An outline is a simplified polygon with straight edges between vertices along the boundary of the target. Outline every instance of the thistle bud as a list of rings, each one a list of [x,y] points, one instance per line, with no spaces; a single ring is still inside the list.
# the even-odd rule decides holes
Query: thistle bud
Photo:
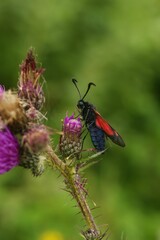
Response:
[[[38,176],[42,174],[44,172],[45,168],[46,159],[44,155],[44,152],[46,148],[50,142],[50,133],[48,129],[43,125],[34,125],[29,127],[31,128],[23,135],[22,139],[21,158],[20,165],[24,167],[25,168],[31,169],[32,172],[34,176]]]
[[[19,163],[19,151],[20,147],[16,138],[11,132],[8,128],[3,125],[1,121],[0,128],[0,174],[2,174],[10,170],[14,167],[18,165]]]
[[[32,50],[31,49],[28,53],[27,57],[20,67],[20,74],[18,86],[19,91],[18,92],[18,96],[24,101],[26,110],[32,106],[36,107],[35,108],[35,109],[40,110],[42,107],[45,100],[44,95],[42,88],[42,86],[39,81],[40,78],[45,69],[41,68],[37,68],[36,63],[35,57]],[[27,102],[27,106],[26,104]]]
[[[61,153],[64,158],[71,157],[69,156],[75,157],[78,159],[80,155],[80,153],[82,149],[81,133],[82,129],[82,124],[80,118],[76,119],[75,120],[74,115],[70,116],[71,117],[66,116],[63,122],[63,128],[62,126],[63,132],[63,134],[60,139],[60,147],[59,145],[60,151]]]
[[[46,146],[49,144],[50,140],[50,135],[49,130],[45,127],[47,126],[41,125],[36,125],[29,129],[29,131],[25,133],[22,139],[22,143],[24,147],[28,149],[30,152],[37,153],[44,151],[45,151]]]

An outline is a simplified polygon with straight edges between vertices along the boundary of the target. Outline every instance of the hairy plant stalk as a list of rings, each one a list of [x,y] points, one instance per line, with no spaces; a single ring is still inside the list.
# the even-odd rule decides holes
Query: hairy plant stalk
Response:
[[[78,205],[86,223],[88,227],[88,232],[94,233],[94,238],[87,238],[90,239],[101,239],[100,236],[101,236],[100,231],[97,226],[95,222],[89,206],[86,199],[87,193],[84,188],[84,184],[79,174],[76,169],[76,167],[72,167],[66,163],[65,163],[58,157],[50,146],[48,146],[47,151],[48,154],[52,161],[55,168],[59,170],[62,175],[63,175],[65,179],[65,183],[67,188],[67,190],[73,197],[76,201]]]
[[[86,200],[86,195],[87,195],[84,189],[83,188],[83,183],[81,182],[81,178],[79,174],[75,172],[75,173],[70,172],[69,168],[68,171],[68,186],[69,184],[71,191],[72,189],[72,194],[77,202],[80,209],[88,226],[89,226],[89,229],[91,229],[95,232],[98,237],[99,233],[98,227],[97,227],[88,204]]]
[[[46,151],[52,162],[54,167],[58,170],[59,170],[62,175],[66,178],[67,178],[66,168],[66,164],[56,155],[51,146],[47,146],[47,147]]]

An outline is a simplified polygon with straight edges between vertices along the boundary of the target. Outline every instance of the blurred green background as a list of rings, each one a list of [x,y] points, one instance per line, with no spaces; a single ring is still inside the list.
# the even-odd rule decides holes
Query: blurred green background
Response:
[[[109,224],[111,235],[109,239],[114,240],[122,239],[135,240],[160,240],[160,115],[160,0],[136,0],[132,1],[124,0],[82,0],[78,1],[72,0],[29,0],[25,1],[17,0],[0,0],[0,82],[7,88],[15,88],[17,84],[19,65],[25,57],[28,50],[31,46],[35,48],[39,61],[46,70],[45,75],[46,83],[44,88],[46,95],[46,102],[45,111],[48,115],[48,125],[54,128],[61,129],[61,120],[67,111],[71,114],[76,108],[76,103],[79,98],[76,90],[71,81],[72,76],[78,79],[80,88],[83,94],[89,81],[94,82],[97,86],[92,88],[86,99],[94,104],[100,112],[123,137],[126,143],[126,148],[122,149],[112,143],[100,163],[90,168],[86,173],[91,200],[95,201],[100,208],[93,215],[101,215],[97,220],[98,224]],[[77,234],[84,226],[81,216],[76,214],[79,210],[74,207],[75,203],[66,192],[60,189],[64,186],[61,176],[59,179],[57,172],[47,171],[39,178],[33,178],[29,172],[21,168],[16,168],[0,177],[0,239],[5,240],[13,239],[18,240],[78,240],[82,238]],[[85,147],[92,146],[88,136]],[[59,143],[57,135],[54,142],[55,146]]]

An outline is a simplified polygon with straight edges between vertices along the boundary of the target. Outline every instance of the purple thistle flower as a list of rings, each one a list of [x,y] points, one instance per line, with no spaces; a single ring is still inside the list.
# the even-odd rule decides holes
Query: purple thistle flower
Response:
[[[63,134],[60,139],[60,152],[61,152],[63,157],[65,158],[70,156],[74,157],[75,155],[79,160],[80,153],[82,149],[81,133],[82,129],[82,124],[80,118],[76,119],[75,120],[74,115],[70,116],[71,117],[66,116],[63,122]]]
[[[0,174],[2,174],[10,170],[14,167],[18,165],[19,163],[19,145],[17,140],[13,134],[10,131],[6,126],[4,129],[0,129]]]
[[[76,119],[74,117],[74,113],[73,115],[69,117],[67,116],[65,117],[63,127],[64,134],[68,134],[75,135],[79,136],[79,135],[81,132],[82,128],[82,124],[80,118]]]

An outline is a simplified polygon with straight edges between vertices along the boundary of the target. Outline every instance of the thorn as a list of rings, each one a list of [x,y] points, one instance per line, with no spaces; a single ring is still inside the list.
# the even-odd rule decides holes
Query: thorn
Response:
[[[78,208],[78,205],[74,205],[73,208]]]
[[[108,232],[109,228],[109,226],[108,226],[104,233],[103,233],[101,238],[100,239],[100,240],[104,238],[105,237],[107,232]],[[110,237],[111,233],[112,232],[108,233],[106,240]]]
[[[121,240],[125,240],[126,239],[127,240],[127,236],[124,235],[126,235],[123,231],[121,235]]]
[[[57,177],[58,180],[62,175],[61,172]]]
[[[108,240],[111,234],[110,232],[107,236],[106,240]],[[105,236],[105,235],[104,234],[104,236]]]
[[[93,205],[96,207],[97,207],[96,203],[92,200]]]
[[[102,216],[101,214],[94,217],[96,219]]]
[[[60,188],[61,190],[65,190],[63,191],[70,193],[71,194],[73,193],[69,190],[65,188]]]
[[[76,216],[78,215],[81,214],[81,211],[77,213],[74,215]],[[84,219],[83,218],[83,220],[84,220]]]
[[[74,196],[73,195],[72,196],[71,201],[75,200]],[[71,193],[72,194],[72,191]]]
[[[94,206],[96,207],[91,208],[91,211],[95,210],[102,207],[98,206]]]

